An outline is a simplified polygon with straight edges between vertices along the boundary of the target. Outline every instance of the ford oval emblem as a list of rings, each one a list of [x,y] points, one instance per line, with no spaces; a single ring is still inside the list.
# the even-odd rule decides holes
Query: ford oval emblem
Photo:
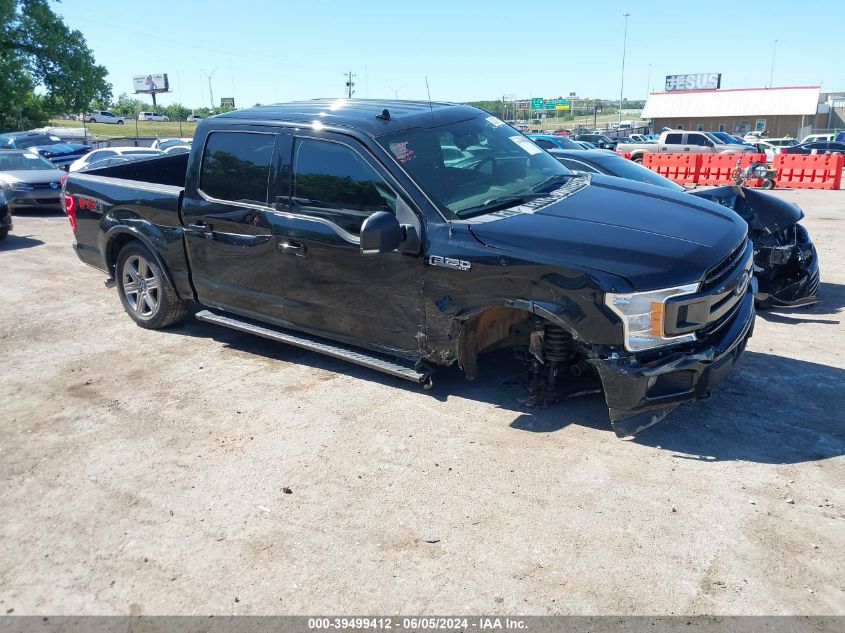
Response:
[[[59,187],[59,183],[57,182],[52,182],[50,185],[52,189],[58,189]]]
[[[740,295],[745,289],[748,282],[749,275],[747,271],[744,271],[739,278],[736,286],[734,290],[734,295]]]

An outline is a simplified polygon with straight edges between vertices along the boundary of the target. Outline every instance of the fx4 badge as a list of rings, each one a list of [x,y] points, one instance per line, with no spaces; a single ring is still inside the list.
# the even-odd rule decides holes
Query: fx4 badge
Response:
[[[427,259],[428,263],[433,266],[437,266],[455,269],[458,270],[467,271],[471,269],[471,263],[468,261],[436,255],[430,255]]]

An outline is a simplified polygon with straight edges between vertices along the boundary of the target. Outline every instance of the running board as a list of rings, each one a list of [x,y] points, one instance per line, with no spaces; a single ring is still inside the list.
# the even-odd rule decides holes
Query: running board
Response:
[[[262,325],[230,316],[224,316],[205,309],[195,314],[198,320],[227,327],[239,331],[252,334],[319,353],[366,367],[420,384],[430,385],[431,370],[419,371],[413,367],[381,356],[372,355],[334,342],[329,342],[306,334],[279,329],[268,325]]]

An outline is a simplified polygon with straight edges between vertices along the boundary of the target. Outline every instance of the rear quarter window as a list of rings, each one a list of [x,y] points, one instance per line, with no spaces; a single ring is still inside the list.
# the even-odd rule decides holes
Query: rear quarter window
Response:
[[[208,196],[221,200],[236,202],[247,202],[266,204],[269,178],[275,140],[275,134],[244,132],[212,132],[206,141],[200,173],[200,189]]]

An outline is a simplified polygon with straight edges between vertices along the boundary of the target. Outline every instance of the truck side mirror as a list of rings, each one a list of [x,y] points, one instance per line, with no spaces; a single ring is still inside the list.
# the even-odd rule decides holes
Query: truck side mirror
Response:
[[[402,230],[396,217],[390,213],[383,211],[378,211],[364,220],[360,233],[360,250],[362,254],[367,255],[384,253],[396,250],[402,241]]]

